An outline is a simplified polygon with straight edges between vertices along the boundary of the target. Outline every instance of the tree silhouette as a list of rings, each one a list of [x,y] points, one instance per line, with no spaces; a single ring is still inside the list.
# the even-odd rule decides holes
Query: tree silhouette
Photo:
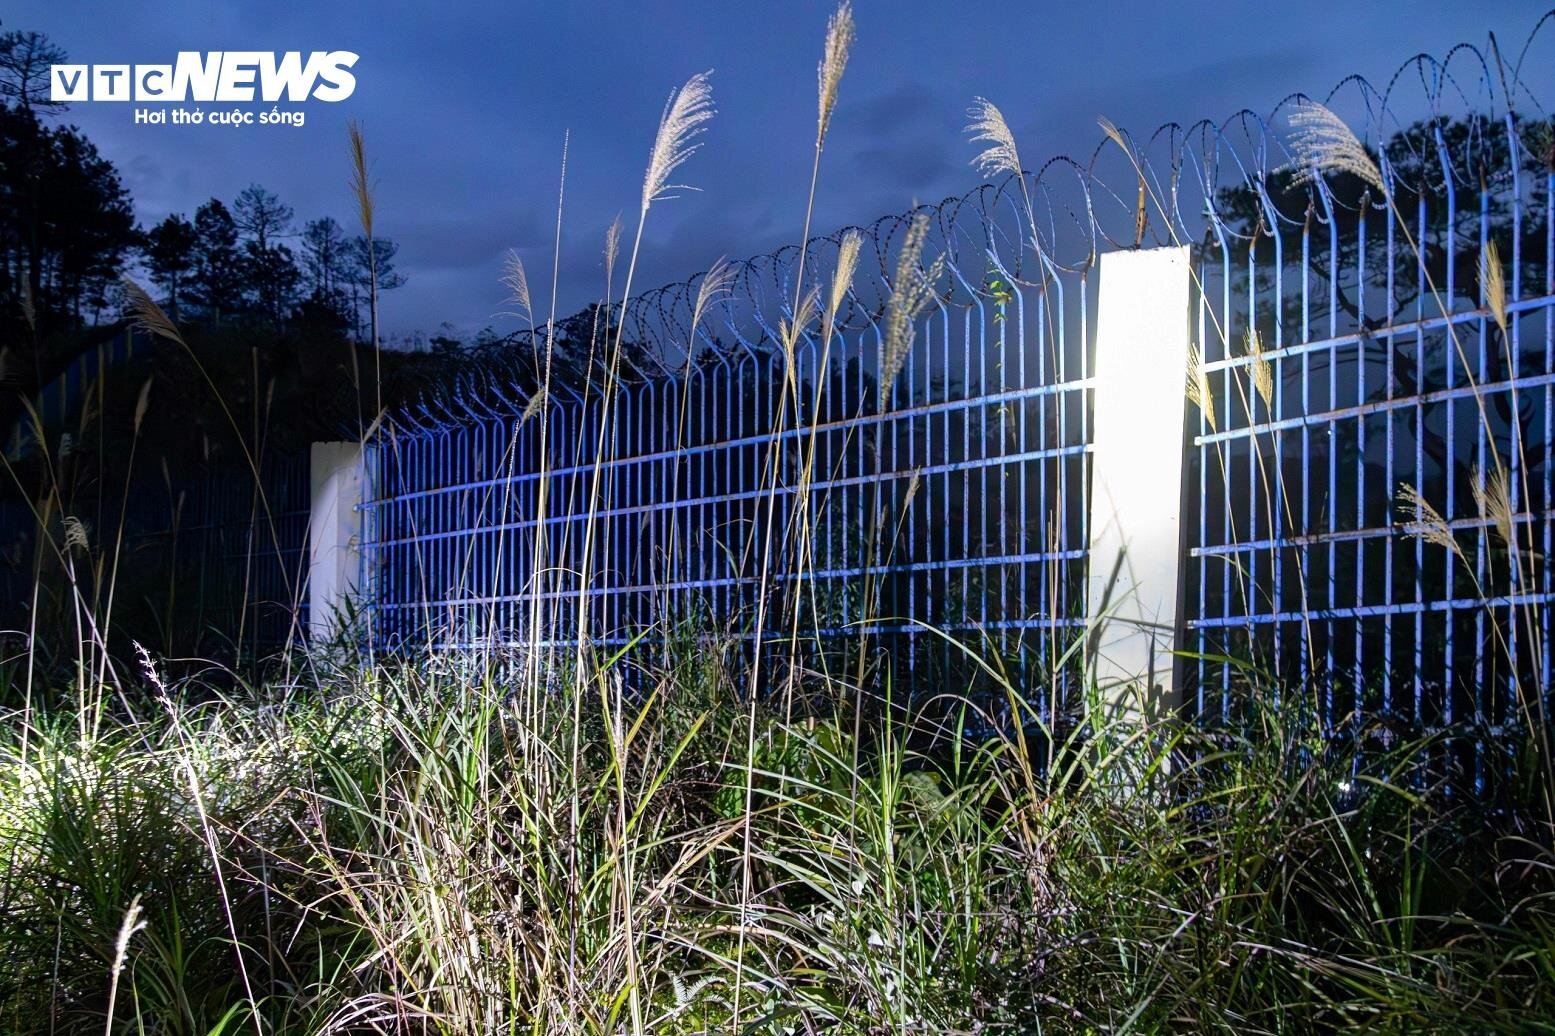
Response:
[[[49,86],[50,66],[66,62],[66,53],[44,34],[34,31],[12,31],[0,33],[0,98],[28,110],[61,111],[67,105],[51,100]]]
[[[1313,333],[1362,334],[1361,363],[1375,367],[1385,366],[1390,347],[1373,337],[1390,324],[1481,305],[1481,232],[1506,263],[1519,256],[1518,274],[1523,285],[1540,285],[1547,260],[1543,220],[1528,218],[1514,224],[1509,174],[1515,166],[1525,171],[1526,211],[1547,211],[1544,176],[1555,162],[1548,122],[1525,121],[1519,129],[1520,141],[1509,140],[1505,122],[1480,118],[1450,120],[1437,125],[1418,122],[1389,137],[1380,154],[1393,174],[1391,202],[1353,173],[1330,177],[1327,203],[1291,169],[1275,170],[1261,185],[1278,219],[1271,221],[1256,190],[1249,185],[1225,189],[1217,197],[1217,209],[1239,240],[1231,244],[1234,268],[1251,252],[1259,299],[1256,312],[1241,315],[1271,340],[1274,326],[1300,328],[1304,303]],[[1445,387],[1452,361],[1432,360],[1417,374],[1413,363],[1393,363],[1389,368],[1394,385],[1374,370],[1367,379],[1368,396],[1425,394]],[[1511,394],[1495,392],[1487,400],[1490,431],[1503,450],[1509,449],[1513,426],[1527,420],[1527,413],[1513,415]],[[1451,454],[1445,431],[1428,425],[1411,430],[1438,473],[1446,473]],[[1484,351],[1483,383],[1501,382],[1509,373],[1507,350],[1493,344]],[[1302,275],[1322,288],[1303,296],[1289,287]],[[1298,237],[1305,226],[1311,242],[1305,261]],[[1446,177],[1456,184],[1456,205],[1449,209]],[[1388,217],[1407,221],[1407,228],[1388,230]],[[1285,278],[1285,291],[1275,292],[1276,276]],[[1337,374],[1341,380],[1359,377],[1354,370]]]
[[[251,236],[261,250],[270,247],[273,238],[290,235],[294,213],[292,208],[284,203],[274,194],[256,183],[244,188],[235,201],[233,208],[233,217],[239,231]]]
[[[44,127],[32,110],[19,106],[0,106],[0,267],[0,296],[15,305],[12,316],[28,304],[43,330],[80,325],[84,308],[99,306],[107,286],[115,280],[137,240],[130,200],[115,168],[72,126]]]
[[[210,315],[214,322],[220,323],[223,314],[230,314],[241,306],[243,294],[243,270],[238,244],[238,229],[230,212],[220,200],[212,198],[196,211],[194,226],[196,237],[192,283],[192,296]]]
[[[236,228],[248,236],[242,252],[247,285],[258,310],[272,323],[279,327],[295,296],[296,287],[301,278],[293,251],[276,239],[291,234],[294,211],[273,193],[256,183],[245,187],[234,202],[233,215]]]
[[[328,216],[307,222],[302,235],[302,246],[306,282],[313,300],[337,306],[343,314],[345,308],[344,286],[351,275],[352,267],[348,241],[339,223]]]
[[[116,170],[73,126],[46,127],[31,107],[0,102],[0,348],[4,391],[0,391],[0,428],[9,433],[22,412],[22,403],[60,375],[80,354],[106,336],[85,327],[108,303],[109,295],[138,240],[129,198]]]
[[[292,250],[284,244],[264,246],[257,240],[250,240],[244,244],[243,265],[250,289],[260,312],[273,324],[280,327],[285,313],[295,299],[297,286],[301,278]]]
[[[395,260],[400,246],[389,239],[373,238],[370,249],[367,237],[357,236],[349,240],[347,275],[350,288],[350,305],[352,317],[353,332],[358,338],[362,338],[362,329],[367,322],[362,311],[369,301],[374,268],[376,270],[378,295],[402,286],[407,278],[395,270]]]
[[[1417,304],[1434,305],[1434,299],[1421,299],[1421,267],[1440,292],[1452,284],[1453,301],[1478,305],[1481,218],[1504,260],[1514,256],[1512,214],[1506,179],[1514,164],[1504,123],[1498,120],[1456,120],[1442,123],[1439,150],[1434,123],[1417,122],[1389,138],[1382,150],[1392,174],[1392,206],[1361,178],[1342,172],[1328,179],[1328,205],[1288,167],[1274,171],[1261,184],[1280,225],[1273,228],[1254,187],[1241,185],[1218,192],[1216,209],[1246,247],[1250,241],[1261,288],[1271,287],[1278,266],[1274,230],[1286,236],[1283,260],[1286,272],[1302,263],[1300,248],[1290,248],[1292,228],[1310,227],[1315,237],[1307,262],[1309,275],[1326,283],[1332,270],[1365,271],[1361,283],[1335,285],[1333,313],[1329,309],[1326,290],[1309,300],[1312,321],[1333,317],[1340,325],[1374,331]],[[1518,165],[1528,173],[1538,198],[1539,181],[1554,157],[1549,152],[1550,122],[1529,121],[1521,127]],[[1545,261],[1543,229],[1535,220],[1524,220],[1520,245],[1524,281],[1535,284]],[[1390,244],[1383,220],[1390,207],[1405,219],[1418,252],[1397,232]],[[1260,311],[1260,320],[1298,323],[1297,300],[1285,298],[1286,312]],[[1451,225],[1444,181],[1449,172],[1458,187]],[[1362,220],[1371,232],[1358,234]],[[1329,249],[1330,229],[1337,248]]]
[[[172,214],[146,233],[144,254],[153,281],[166,292],[169,314],[176,320],[180,317],[180,294],[188,274],[195,266],[195,249],[199,239],[195,227],[180,214]]]

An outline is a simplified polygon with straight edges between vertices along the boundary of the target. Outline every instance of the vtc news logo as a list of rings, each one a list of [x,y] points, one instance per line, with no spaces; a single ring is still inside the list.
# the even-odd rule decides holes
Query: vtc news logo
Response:
[[[350,70],[358,60],[358,54],[348,51],[274,52],[216,51],[212,52],[179,52],[172,64],[63,64],[51,66],[51,101],[58,102],[116,101],[221,103],[230,102],[301,102],[310,99],[337,103],[351,96],[357,82]]]

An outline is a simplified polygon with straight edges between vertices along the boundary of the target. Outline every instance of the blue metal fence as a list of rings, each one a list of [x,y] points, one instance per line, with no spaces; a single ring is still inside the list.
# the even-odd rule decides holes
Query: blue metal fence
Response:
[[[1555,172],[1549,119],[1530,90],[1550,80],[1548,60],[1528,58],[1510,69],[1490,55],[1460,48],[1445,62],[1416,58],[1380,93],[1355,80],[1328,98],[1331,106],[1371,112],[1364,128],[1380,149],[1381,190],[1353,176],[1324,178],[1307,188],[1268,170],[1284,158],[1277,149],[1255,156],[1260,171],[1229,207],[1255,215],[1236,226],[1216,211],[1197,259],[1201,286],[1196,328],[1213,409],[1194,421],[1187,647],[1204,655],[1249,659],[1287,685],[1312,686],[1324,726],[1337,730],[1380,711],[1428,729],[1468,722],[1493,731],[1542,713],[1550,685],[1549,546],[1555,505],[1550,480],[1555,294],[1549,203]],[[1200,713],[1223,716],[1235,708],[1238,685],[1233,668],[1204,659],[1190,665],[1190,685]],[[1411,86],[1424,94],[1417,122],[1401,125],[1392,115]],[[1493,266],[1505,285],[1498,302]]]
[[[1209,658],[1232,654],[1287,683],[1315,687],[1331,728],[1360,705],[1432,725],[1472,717],[1508,723],[1520,688],[1549,686],[1550,447],[1555,356],[1549,203],[1555,146],[1534,88],[1548,89],[1555,24],[1547,15],[1516,63],[1470,47],[1408,63],[1382,92],[1355,78],[1327,98],[1379,151],[1386,192],[1344,175],[1299,184],[1282,141],[1287,102],[1265,120],[1251,114],[1104,140],[1087,162],[1056,158],[1035,172],[860,229],[865,255],[828,341],[808,325],[789,348],[781,331],[802,291],[831,276],[842,233],[738,264],[730,288],[699,309],[700,276],[597,311],[572,354],[607,356],[618,334],[626,354],[619,387],[588,362],[537,391],[544,332],[515,352],[513,376],[493,372],[386,424],[371,443],[365,562],[374,640],[380,645],[487,640],[656,644],[683,630],[724,630],[735,643],[803,646],[774,654],[799,665],[854,666],[864,645],[914,682],[970,674],[953,637],[1023,682],[1062,690],[1084,619],[1096,257],[1111,248],[1190,243],[1195,263],[1194,339],[1202,351],[1203,402],[1185,430],[1188,511],[1183,680],[1200,714],[1231,711],[1244,671]],[[922,219],[944,270],[900,370],[881,358],[895,256],[912,221]],[[1502,335],[1480,272],[1487,244],[1498,244],[1507,287],[1507,333]],[[1439,511],[1450,541],[1398,501],[1404,482]],[[1509,514],[1499,519],[1487,485],[1498,457],[1509,474]]]
[[[476,417],[392,429],[376,443],[369,541],[377,635],[387,644],[427,637],[517,637],[539,624],[549,645],[574,643],[581,599],[584,629],[596,645],[621,645],[651,627],[650,642],[684,628],[714,628],[769,643],[801,640],[838,665],[844,646],[862,637],[889,642],[909,669],[959,656],[920,623],[1016,659],[1083,622],[1084,512],[1064,503],[1080,497],[1086,474],[1088,390],[1083,326],[1084,278],[1041,295],[1015,288],[1003,303],[941,304],[922,322],[918,342],[886,393],[878,383],[881,330],[869,320],[824,342],[808,336],[789,356],[765,339],[744,337],[733,319],[723,326],[732,347],[708,351],[675,374],[638,381],[621,390],[604,429],[598,395],[558,393],[526,422],[522,402]]]

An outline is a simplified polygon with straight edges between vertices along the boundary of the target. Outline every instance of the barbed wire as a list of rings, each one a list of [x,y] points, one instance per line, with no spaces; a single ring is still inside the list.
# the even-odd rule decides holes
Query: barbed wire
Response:
[[[1041,292],[1059,276],[1087,277],[1104,251],[1162,245],[1242,242],[1300,224],[1274,204],[1269,185],[1280,173],[1294,173],[1287,135],[1290,112],[1300,103],[1317,100],[1343,117],[1378,160],[1387,182],[1423,195],[1454,187],[1503,189],[1518,167],[1541,164],[1555,171],[1550,113],[1539,93],[1555,64],[1554,8],[1539,17],[1512,59],[1491,34],[1485,45],[1458,44],[1440,58],[1422,52],[1404,61],[1381,89],[1361,75],[1348,76],[1321,97],[1291,92],[1265,116],[1245,107],[1219,122],[1165,123],[1146,136],[1104,132],[1087,159],[1056,155],[1036,169],[980,185],[961,195],[813,237],[803,245],[804,267],[815,284],[830,276],[844,235],[855,232],[864,239],[859,268],[835,323],[843,335],[875,329],[890,289],[892,258],[901,236],[920,217],[930,222],[924,255],[943,255],[947,274],[939,296],[944,305],[967,305],[994,297],[991,274]],[[623,303],[601,307],[606,338],[619,322],[628,349],[627,381],[681,377],[695,364],[719,364],[771,353],[780,321],[790,317],[801,247],[795,243],[729,265],[730,284],[690,326],[705,272],[642,292]],[[384,426],[409,434],[432,434],[464,422],[518,417],[526,410],[532,393],[510,358],[532,355],[545,347],[546,327],[507,335],[484,363],[389,417]],[[1337,195],[1327,177],[1311,177],[1306,218],[1323,222],[1367,203]],[[1252,228],[1237,225],[1225,202],[1238,194],[1255,199],[1259,219]],[[1442,128],[1454,121],[1464,129],[1453,154]]]

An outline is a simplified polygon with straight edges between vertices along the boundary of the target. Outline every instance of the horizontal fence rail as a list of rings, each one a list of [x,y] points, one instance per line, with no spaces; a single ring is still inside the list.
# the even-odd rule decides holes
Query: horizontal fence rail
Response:
[[[1044,296],[1014,287],[997,305],[939,306],[921,322],[916,345],[885,389],[880,384],[881,331],[875,327],[799,342],[791,355],[750,342],[741,354],[710,353],[679,376],[624,386],[604,422],[597,399],[555,400],[527,421],[522,412],[385,435],[375,448],[368,552],[377,636],[390,645],[427,638],[518,637],[538,623],[549,645],[572,644],[580,625],[596,644],[619,647],[653,628],[658,639],[707,625],[766,642],[801,640],[826,652],[862,637],[890,642],[907,671],[956,657],[937,633],[928,651],[924,624],[1018,660],[1031,647],[1084,621],[1077,591],[1085,556],[1084,513],[1064,502],[1082,495],[1087,472],[1088,381],[1084,351],[1085,280],[1077,277],[1074,325],[1061,284]]]
[[[386,422],[369,443],[362,588],[375,645],[494,643],[658,648],[717,632],[742,655],[848,672],[879,656],[917,691],[1000,671],[1066,709],[1086,634],[1094,343],[1099,255],[1117,248],[1190,245],[1194,291],[1188,322],[1199,359],[1175,391],[1194,400],[1182,436],[1186,459],[1180,684],[1190,711],[1228,720],[1254,685],[1307,689],[1328,730],[1370,711],[1429,728],[1471,719],[1496,728],[1524,722],[1549,687],[1552,391],[1555,381],[1555,274],[1549,204],[1555,173],[1550,120],[1538,97],[1555,67],[1555,17],[1545,16],[1518,55],[1459,46],[1444,59],[1415,57],[1382,90],[1354,77],[1324,98],[1371,146],[1383,182],[1293,168],[1285,128],[1295,95],[1265,119],[1245,111],[1224,122],[1165,126],[1146,139],[1111,130],[1086,163],[1065,158],[939,204],[733,265],[710,287],[704,274],[517,339],[510,362]],[[794,320],[810,288],[824,292],[853,234],[863,256],[834,320]],[[906,353],[895,355],[891,295],[903,276],[933,279]],[[923,262],[900,266],[904,241],[922,232]]]
[[[1377,162],[1381,188],[1353,175],[1323,178],[1308,187],[1279,172],[1221,196],[1232,212],[1251,213],[1239,226],[1217,217],[1197,254],[1200,290],[1194,318],[1208,400],[1192,427],[1186,646],[1200,657],[1188,665],[1191,701],[1201,715],[1227,718],[1238,709],[1239,673],[1213,657],[1246,659],[1282,686],[1314,688],[1314,706],[1328,730],[1357,729],[1364,717],[1383,713],[1424,731],[1467,723],[1493,733],[1545,720],[1550,684],[1549,547],[1555,508],[1551,490],[1552,388],[1555,384],[1555,272],[1549,204],[1555,173],[1549,118],[1529,95],[1497,95],[1500,84],[1531,85],[1471,53],[1458,66],[1419,59],[1413,65],[1436,96],[1461,106],[1404,126],[1388,119]]]

